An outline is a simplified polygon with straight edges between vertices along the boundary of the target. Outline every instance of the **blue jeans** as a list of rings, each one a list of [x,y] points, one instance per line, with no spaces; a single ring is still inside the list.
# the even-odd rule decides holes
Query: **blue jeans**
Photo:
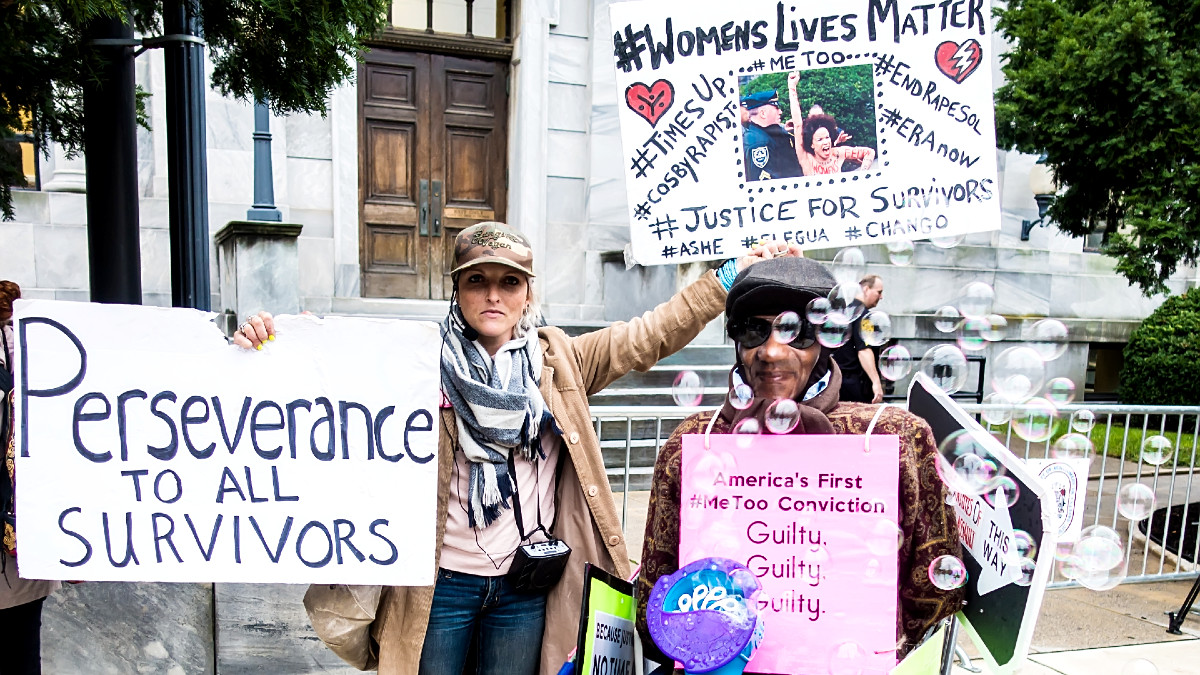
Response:
[[[427,631],[420,660],[419,675],[462,675],[475,637],[474,670],[466,675],[535,675],[538,671],[545,618],[545,596],[517,593],[505,577],[484,577],[439,568]]]

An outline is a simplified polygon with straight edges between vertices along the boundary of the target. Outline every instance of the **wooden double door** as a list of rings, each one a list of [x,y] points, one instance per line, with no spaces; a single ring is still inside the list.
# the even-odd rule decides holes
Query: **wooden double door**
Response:
[[[505,219],[507,184],[507,63],[376,48],[367,53],[359,68],[360,196],[360,254],[362,296],[425,299],[449,299],[454,238],[462,229],[481,221]]]

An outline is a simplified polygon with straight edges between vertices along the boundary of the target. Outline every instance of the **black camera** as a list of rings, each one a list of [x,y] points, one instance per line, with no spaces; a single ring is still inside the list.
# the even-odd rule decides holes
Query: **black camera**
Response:
[[[572,550],[562,540],[552,538],[547,541],[522,545],[516,550],[507,577],[515,590],[522,593],[541,594],[548,592],[561,578]]]

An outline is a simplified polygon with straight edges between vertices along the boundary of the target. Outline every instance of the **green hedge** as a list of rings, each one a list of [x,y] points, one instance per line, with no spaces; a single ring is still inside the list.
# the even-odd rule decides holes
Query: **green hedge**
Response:
[[[1200,405],[1200,290],[1193,289],[1182,295],[1170,297],[1135,330],[1124,350],[1124,365],[1121,373],[1119,393],[1122,403],[1146,405]]]

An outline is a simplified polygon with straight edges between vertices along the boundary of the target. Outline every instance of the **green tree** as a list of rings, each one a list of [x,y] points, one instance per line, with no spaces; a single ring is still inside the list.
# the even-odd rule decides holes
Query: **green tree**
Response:
[[[1193,289],[1182,295],[1170,297],[1133,332],[1124,350],[1124,363],[1121,374],[1119,392],[1122,403],[1145,405],[1195,405],[1200,399],[1196,385],[1200,378],[1200,290]]]
[[[1007,81],[996,93],[997,134],[1000,147],[1045,155],[1063,189],[1048,212],[1060,229],[1078,237],[1097,230],[1106,232],[1105,252],[1117,259],[1116,270],[1148,294],[1167,291],[1164,282],[1181,265],[1195,264],[1200,251],[1200,96],[1200,64],[1195,55],[1200,35],[1200,3],[1179,0],[1014,0],[996,10],[999,28],[1011,42],[1011,51],[1002,57]]]
[[[353,59],[364,46],[364,40],[385,23],[389,0],[194,0],[193,8],[204,29],[206,57],[213,62],[212,82],[223,94],[243,100],[267,100],[277,113],[325,112],[330,91],[355,73]],[[91,20],[114,16],[131,22],[141,35],[162,35],[162,0],[0,0],[0,142],[9,141],[15,130],[26,129],[46,148],[46,140],[62,144],[70,154],[83,149],[82,85],[94,76],[95,52],[85,44],[84,31]],[[6,219],[13,219],[12,196],[8,186],[20,175],[19,156],[0,151],[0,213]]]
[[[842,129],[853,136],[850,145],[876,147],[875,119],[872,99],[873,83],[871,66],[863,65],[802,71],[797,90],[799,101],[805,113],[815,104],[820,105],[825,113],[834,117]],[[787,88],[787,72],[781,72],[762,75],[748,81],[743,88],[742,96],[768,90],[777,91],[784,121],[793,119]]]

